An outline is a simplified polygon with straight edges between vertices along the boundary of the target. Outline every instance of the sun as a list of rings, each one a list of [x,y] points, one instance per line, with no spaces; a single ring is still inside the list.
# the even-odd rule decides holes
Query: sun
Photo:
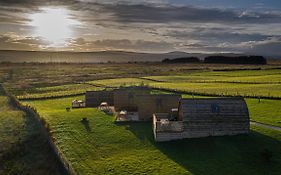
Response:
[[[30,25],[35,28],[34,35],[35,35],[43,38],[50,42],[52,46],[56,46],[57,47],[66,45],[67,40],[72,37],[73,33],[73,30],[74,26],[81,24],[76,20],[71,18],[70,14],[69,16],[69,11],[65,8],[59,8],[45,7],[47,8],[42,8],[39,13],[35,13],[30,15]]]

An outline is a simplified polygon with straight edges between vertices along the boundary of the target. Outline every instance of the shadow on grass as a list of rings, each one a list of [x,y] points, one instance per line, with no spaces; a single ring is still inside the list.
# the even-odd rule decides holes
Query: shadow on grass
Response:
[[[89,124],[89,121],[87,120],[81,120],[80,122],[82,123],[85,128],[87,132],[91,132],[91,128]]]
[[[221,175],[230,174],[253,174],[257,175],[270,174],[280,174],[281,170],[281,145],[280,141],[254,131],[253,131],[248,135],[213,137],[190,139],[158,143],[154,142],[151,123],[125,123],[117,125],[126,125],[128,130],[135,134],[139,139],[143,141],[147,140],[169,158],[193,174],[205,174],[212,175],[223,174]],[[265,162],[262,157],[262,153],[265,148],[271,151],[273,155],[271,162]]]

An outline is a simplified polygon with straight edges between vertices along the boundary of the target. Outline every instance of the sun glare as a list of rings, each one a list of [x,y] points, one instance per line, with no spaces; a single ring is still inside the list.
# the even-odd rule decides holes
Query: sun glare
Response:
[[[41,12],[32,14],[30,16],[30,21],[31,19],[30,25],[34,27],[35,29],[35,35],[43,38],[50,42],[52,46],[57,46],[55,47],[64,46],[67,44],[67,39],[71,38],[73,34],[73,28],[75,25],[79,25],[79,22],[71,18],[67,9],[63,8],[43,8],[42,7]]]

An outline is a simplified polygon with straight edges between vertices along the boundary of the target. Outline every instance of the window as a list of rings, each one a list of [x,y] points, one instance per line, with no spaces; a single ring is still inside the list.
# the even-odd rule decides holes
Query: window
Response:
[[[220,108],[218,104],[212,104],[211,107],[212,112],[215,113],[219,113],[220,112]]]

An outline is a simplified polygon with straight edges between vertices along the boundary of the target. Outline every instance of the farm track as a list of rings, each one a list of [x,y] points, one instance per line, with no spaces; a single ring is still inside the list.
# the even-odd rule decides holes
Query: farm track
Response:
[[[250,124],[253,125],[259,126],[264,128],[271,129],[277,131],[281,131],[281,127],[271,125],[262,123],[261,122],[251,121]]]

